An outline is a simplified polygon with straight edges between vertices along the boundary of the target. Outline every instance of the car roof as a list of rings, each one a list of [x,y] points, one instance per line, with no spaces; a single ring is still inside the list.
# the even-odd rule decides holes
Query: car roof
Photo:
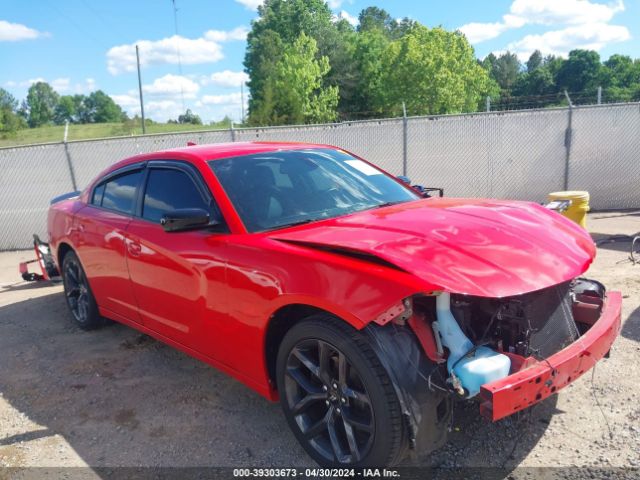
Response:
[[[193,162],[203,161],[204,162],[218,159],[251,154],[284,150],[315,148],[327,148],[336,149],[337,147],[329,145],[308,143],[288,142],[235,142],[231,143],[223,143],[199,145],[192,145],[179,148],[170,149],[137,155],[120,161],[109,167],[107,171],[111,171],[136,162],[155,159],[176,159],[189,160]]]

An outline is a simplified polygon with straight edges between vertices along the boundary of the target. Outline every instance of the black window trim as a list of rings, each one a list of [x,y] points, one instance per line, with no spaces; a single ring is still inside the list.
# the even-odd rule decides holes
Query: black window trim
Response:
[[[144,180],[145,176],[146,161],[133,164],[127,165],[105,175],[93,186],[89,195],[89,199],[87,206],[103,210],[120,215],[124,217],[131,217],[135,214],[125,212],[95,204],[93,202],[96,189],[114,179],[121,176],[138,171],[142,173],[141,179]],[[136,197],[134,200],[133,211],[135,212],[137,208],[138,194],[141,185],[141,181],[139,181],[136,190]]]
[[[92,207],[121,215],[125,217],[133,218],[147,222],[156,225],[156,223],[142,217],[143,202],[146,191],[149,173],[150,169],[174,169],[186,173],[195,185],[203,200],[209,205],[210,213],[216,212],[222,220],[222,224],[215,233],[229,233],[228,224],[215,198],[197,168],[190,163],[182,160],[162,159],[155,159],[135,163],[124,166],[105,175],[93,186],[89,194],[89,200],[87,205]],[[92,203],[96,189],[110,181],[118,177],[139,170],[143,174],[137,186],[132,213],[127,213]]]
[[[159,159],[147,161],[141,184],[139,185],[133,217],[138,220],[157,225],[157,223],[143,217],[144,198],[146,193],[150,171],[154,169],[175,170],[183,172],[191,179],[207,207],[210,214],[217,213],[222,220],[222,224],[215,233],[228,233],[227,223],[222,212],[219,207],[218,203],[197,168],[190,163],[185,161],[175,160]]]

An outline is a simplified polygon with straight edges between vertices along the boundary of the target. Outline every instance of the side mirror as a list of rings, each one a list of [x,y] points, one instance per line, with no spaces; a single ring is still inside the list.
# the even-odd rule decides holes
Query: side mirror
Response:
[[[425,198],[430,198],[434,196],[433,193],[436,191],[439,197],[443,197],[444,195],[444,189],[442,188],[430,187],[425,187],[421,185],[413,185],[413,188],[418,192]]]
[[[203,209],[195,208],[190,208],[188,209],[179,209],[168,212],[161,217],[160,223],[166,232],[176,232],[190,230],[201,229],[219,224],[218,220],[212,220],[210,214]]]

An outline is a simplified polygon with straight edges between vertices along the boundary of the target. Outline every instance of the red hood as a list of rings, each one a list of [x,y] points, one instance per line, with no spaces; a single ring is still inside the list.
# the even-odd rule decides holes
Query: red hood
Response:
[[[386,260],[434,286],[451,292],[490,297],[504,297],[536,290],[557,284],[579,276],[588,268],[595,255],[595,246],[589,234],[569,220],[534,203],[509,201],[466,199],[427,199],[363,212],[286,231],[274,232],[270,238],[362,251]]]

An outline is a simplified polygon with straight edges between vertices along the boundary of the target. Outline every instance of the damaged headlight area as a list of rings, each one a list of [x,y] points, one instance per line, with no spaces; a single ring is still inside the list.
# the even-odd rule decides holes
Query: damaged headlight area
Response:
[[[386,312],[384,322],[378,321],[366,328],[373,344],[384,361],[402,404],[413,444],[417,443],[420,450],[431,450],[438,447],[445,439],[450,415],[452,398],[475,398],[482,386],[514,374],[547,359],[572,344],[595,324],[601,315],[606,295],[605,289],[600,282],[579,278],[544,289],[504,298],[489,298],[443,292],[415,296],[405,300]]]

